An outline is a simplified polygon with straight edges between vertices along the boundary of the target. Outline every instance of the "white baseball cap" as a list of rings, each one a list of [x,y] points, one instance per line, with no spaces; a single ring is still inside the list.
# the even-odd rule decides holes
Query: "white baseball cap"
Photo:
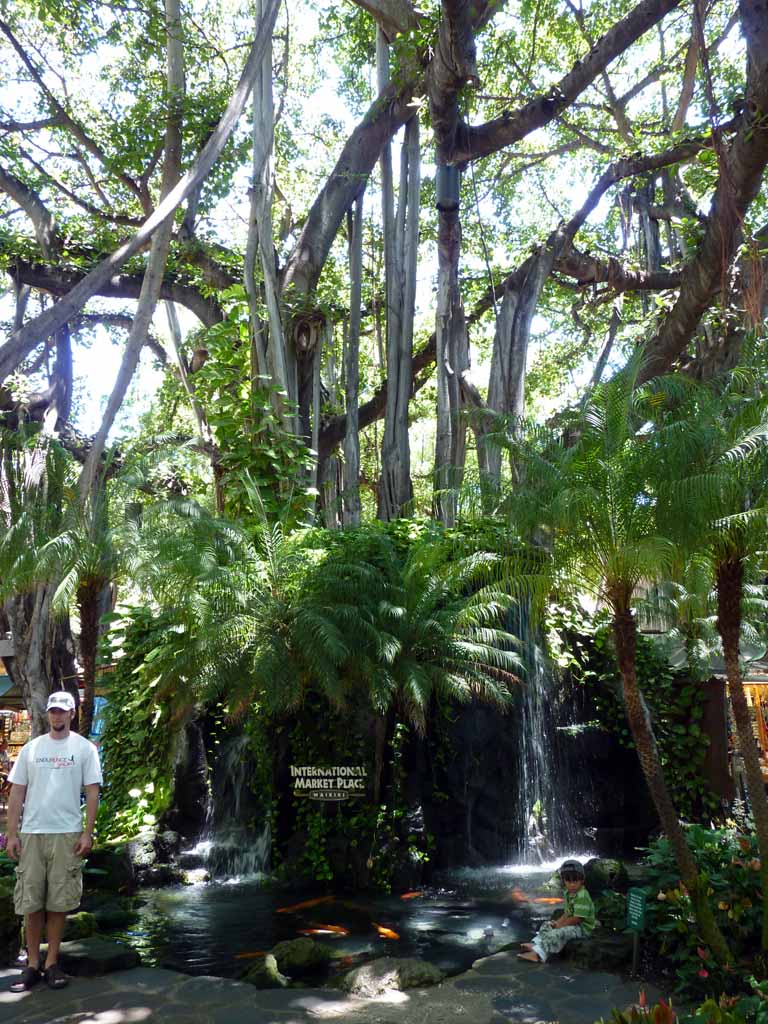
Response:
[[[46,711],[53,709],[57,709],[75,711],[75,702],[73,697],[68,691],[58,691],[50,694],[47,702]]]

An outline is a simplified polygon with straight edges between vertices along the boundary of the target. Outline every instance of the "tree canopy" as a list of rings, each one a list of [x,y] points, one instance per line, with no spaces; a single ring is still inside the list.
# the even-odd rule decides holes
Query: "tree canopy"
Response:
[[[231,3],[29,4],[21,0],[0,17],[3,53],[0,161],[0,257],[6,280],[6,341],[0,348],[3,416],[11,427],[21,418],[40,421],[86,463],[84,484],[91,483],[143,347],[164,367],[165,380],[146,434],[166,429],[196,435],[219,509],[242,500],[235,471],[247,470],[280,495],[296,479],[317,490],[327,525],[355,520],[358,493],[364,509],[390,519],[419,504],[451,522],[456,504],[439,498],[476,470],[497,485],[501,468],[482,440],[488,417],[572,401],[626,351],[643,348],[642,380],[676,366],[702,377],[736,362],[746,324],[761,320],[764,308],[765,164],[768,159],[768,30],[757,2],[702,2],[457,4],[363,3]],[[123,365],[94,446],[75,432],[84,381],[74,370],[110,342],[125,346]],[[353,208],[368,193],[359,221],[360,256],[353,262]],[[182,197],[170,218],[162,218],[164,197]],[[162,302],[171,304],[171,328],[158,314]],[[466,444],[469,412],[476,444]]]

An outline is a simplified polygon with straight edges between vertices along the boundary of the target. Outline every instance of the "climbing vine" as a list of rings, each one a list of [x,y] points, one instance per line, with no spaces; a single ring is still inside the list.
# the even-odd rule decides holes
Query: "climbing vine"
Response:
[[[639,685],[649,708],[662,762],[675,804],[686,819],[693,821],[709,820],[720,811],[719,801],[708,785],[703,771],[708,739],[702,728],[703,706],[701,683],[670,667],[664,655],[649,637],[639,635],[637,650],[637,672]],[[630,749],[634,747],[623,707],[621,679],[615,657],[611,629],[606,615],[598,613],[590,618],[582,609],[555,605],[551,610],[549,624],[549,646],[556,662],[579,685],[585,687],[596,724],[618,736],[621,743]]]
[[[170,626],[163,616],[144,605],[121,611],[110,635],[111,650],[122,652],[118,660],[109,652],[108,659],[117,661],[115,670],[109,677],[104,735],[101,746],[105,781],[97,822],[100,839],[129,838],[144,827],[153,826],[171,800],[174,742],[178,734],[179,704],[156,700],[158,680],[153,671],[152,653]]]

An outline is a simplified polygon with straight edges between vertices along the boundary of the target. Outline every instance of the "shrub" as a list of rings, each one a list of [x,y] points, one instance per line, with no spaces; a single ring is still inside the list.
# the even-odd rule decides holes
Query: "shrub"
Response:
[[[689,995],[700,996],[718,993],[736,994],[746,989],[745,974],[737,968],[725,970],[719,967],[697,933],[689,895],[681,883],[669,842],[662,837],[649,848],[646,860],[648,883],[647,937],[657,948],[659,954],[675,966],[679,989]],[[687,826],[686,834],[707,889],[717,922],[741,968],[749,967],[760,944],[762,905],[756,837],[740,833],[732,829],[708,829],[698,825]]]

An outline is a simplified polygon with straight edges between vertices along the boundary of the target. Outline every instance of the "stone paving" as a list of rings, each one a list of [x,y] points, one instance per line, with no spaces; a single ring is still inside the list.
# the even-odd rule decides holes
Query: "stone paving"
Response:
[[[319,1024],[337,1021],[341,1024],[556,1024],[590,1024],[610,1015],[612,1007],[624,1007],[637,1000],[639,985],[614,974],[584,971],[561,960],[539,965],[518,961],[514,953],[504,952],[476,961],[472,969],[430,989],[395,992],[375,1000],[364,1000],[327,989],[291,989],[260,991],[245,983],[210,977],[192,977],[161,969],[139,967],[98,978],[74,977],[67,988],[53,993],[42,985],[29,993],[15,994],[8,990],[18,971],[0,970],[0,1022],[12,1024],[137,1024],[148,1021],[164,1024]],[[659,996],[651,986],[644,985],[649,1002]]]

